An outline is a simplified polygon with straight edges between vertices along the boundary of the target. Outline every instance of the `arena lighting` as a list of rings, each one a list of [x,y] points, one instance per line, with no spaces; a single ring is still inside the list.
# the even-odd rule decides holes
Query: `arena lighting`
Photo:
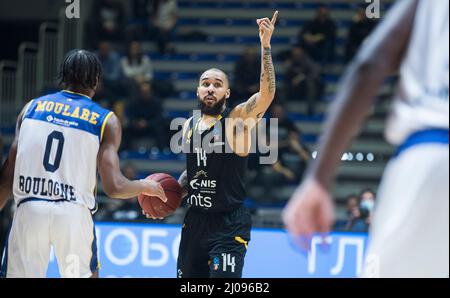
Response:
[[[359,161],[363,161],[364,159],[364,155],[360,152],[356,154],[356,160]]]
[[[342,157],[341,158],[342,161],[347,161],[348,159],[348,154],[347,153],[343,153]]]
[[[369,152],[366,156],[366,159],[370,162],[374,161],[374,154],[370,153]]]
[[[158,154],[159,153],[159,149],[156,147],[152,147],[151,150],[151,154]]]
[[[347,155],[347,160],[349,161],[353,161],[354,156],[353,155],[353,154],[349,152]]]
[[[315,152],[312,152],[312,157],[314,160],[317,156],[317,151],[313,151]]]

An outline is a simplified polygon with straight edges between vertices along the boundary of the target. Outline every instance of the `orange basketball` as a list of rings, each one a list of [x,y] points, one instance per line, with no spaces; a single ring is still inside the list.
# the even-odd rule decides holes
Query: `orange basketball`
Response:
[[[156,173],[146,177],[146,178],[160,183],[164,191],[168,201],[164,203],[162,200],[157,197],[149,196],[142,194],[138,195],[138,201],[142,209],[149,215],[156,217],[165,217],[171,214],[181,205],[182,199],[181,194],[182,190],[176,179],[170,175],[165,173]]]

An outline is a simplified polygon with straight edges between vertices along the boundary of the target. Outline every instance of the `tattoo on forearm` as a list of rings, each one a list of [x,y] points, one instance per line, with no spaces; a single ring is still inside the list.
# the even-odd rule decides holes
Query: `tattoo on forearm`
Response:
[[[275,73],[272,59],[271,50],[270,48],[264,48],[263,59],[263,71],[261,77],[261,83],[263,80],[263,76],[267,73],[266,77],[267,79],[268,87],[268,91],[272,93],[274,92],[276,87],[275,80]]]
[[[256,105],[256,97],[253,97],[246,105],[245,107],[246,111],[247,114],[252,112],[255,109]]]

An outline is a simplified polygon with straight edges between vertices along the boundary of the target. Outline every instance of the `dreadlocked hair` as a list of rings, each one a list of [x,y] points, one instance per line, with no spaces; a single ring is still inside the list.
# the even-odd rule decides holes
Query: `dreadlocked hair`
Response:
[[[102,67],[100,62],[96,55],[88,51],[80,49],[75,49],[67,53],[61,66],[58,78],[58,82],[59,86],[63,86],[65,88],[70,85],[93,89],[97,84],[102,74]]]

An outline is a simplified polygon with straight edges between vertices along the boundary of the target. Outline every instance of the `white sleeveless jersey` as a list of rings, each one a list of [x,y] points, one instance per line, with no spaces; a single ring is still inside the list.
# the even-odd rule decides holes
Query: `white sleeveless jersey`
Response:
[[[388,141],[395,145],[402,143],[409,135],[419,130],[428,129],[449,129],[449,5],[448,0],[419,0],[417,8],[412,32],[408,48],[400,69],[400,79],[391,113],[388,119],[385,134]]]
[[[24,115],[19,135],[14,177],[13,194],[17,204],[30,200],[68,201],[86,206],[93,212],[96,208],[96,202],[95,195],[97,179],[97,157],[104,128],[106,123],[112,112],[101,107],[86,96],[68,91],[62,91],[32,100]]]

